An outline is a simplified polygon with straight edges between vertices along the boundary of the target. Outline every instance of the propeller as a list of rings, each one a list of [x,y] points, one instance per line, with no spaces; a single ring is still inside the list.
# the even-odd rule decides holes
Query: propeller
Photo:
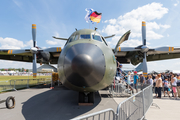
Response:
[[[33,78],[36,78],[37,74],[36,60],[36,55],[37,51],[36,44],[36,24],[32,24],[32,32],[33,44],[33,48],[30,49],[30,50],[33,54]]]
[[[144,77],[147,77],[147,70],[148,72],[147,63],[147,58],[146,58],[148,50],[149,51],[154,51],[158,52],[165,51],[169,51],[169,52],[174,50],[174,47],[160,47],[153,49],[149,49],[146,45],[146,23],[144,20],[142,23],[142,45],[141,45],[137,47],[119,47],[115,50],[118,51],[125,51],[123,52],[132,51],[141,51],[143,54],[143,61],[142,63],[143,67],[142,65],[143,69],[142,68]]]

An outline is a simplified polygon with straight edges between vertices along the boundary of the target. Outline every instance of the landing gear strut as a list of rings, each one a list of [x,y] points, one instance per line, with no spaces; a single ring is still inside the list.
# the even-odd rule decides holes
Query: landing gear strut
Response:
[[[79,92],[79,104],[86,103],[89,103],[94,104],[95,96],[94,92],[87,93],[81,92]],[[86,104],[86,105],[87,105],[88,104]]]

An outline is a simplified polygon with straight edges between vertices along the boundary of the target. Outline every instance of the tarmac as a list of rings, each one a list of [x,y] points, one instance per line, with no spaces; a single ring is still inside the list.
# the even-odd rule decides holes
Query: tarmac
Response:
[[[117,104],[114,99],[107,95],[107,90],[98,92],[95,93],[95,101],[94,105],[90,106],[79,106],[78,103],[78,92],[66,89],[67,88],[61,87],[60,88],[56,88],[52,90],[49,88],[33,88],[21,90],[10,92],[0,94],[0,98],[1,100],[5,99],[9,96],[15,96],[15,98],[16,104],[14,109],[7,109],[5,105],[6,104],[0,104],[0,120],[68,120],[83,115],[92,113],[109,108],[114,108],[112,109],[116,110]]]
[[[98,92],[96,92],[95,97],[95,104],[91,106],[79,106],[78,103],[78,92],[73,91],[67,89],[63,87],[56,88],[52,90],[48,88],[42,88],[36,87],[38,88],[32,88],[15,91],[0,94],[0,98],[1,100],[5,99],[9,96],[15,96],[16,104],[14,109],[7,109],[4,103],[0,105],[0,120],[68,120],[76,117],[81,116],[92,113],[109,108],[116,110],[119,103],[126,99],[125,97],[121,98],[117,98],[115,97],[113,98],[109,96],[107,91],[106,90],[102,90]],[[147,113],[146,114],[146,119],[149,120],[157,120],[161,119],[166,120],[179,120],[180,101],[180,97],[176,100],[166,97],[162,97],[162,99],[158,99],[154,98],[152,103],[156,103],[160,108],[159,110],[159,108],[155,106],[151,106]]]

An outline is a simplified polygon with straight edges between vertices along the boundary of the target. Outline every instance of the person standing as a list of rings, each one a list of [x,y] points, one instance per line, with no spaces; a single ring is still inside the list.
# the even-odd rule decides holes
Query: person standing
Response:
[[[177,84],[177,80],[176,76],[178,76],[176,74],[172,74],[172,78],[171,83],[172,81],[172,87],[174,94],[174,99],[177,99],[177,88],[176,90]]]
[[[177,90],[178,96],[180,99],[180,75],[177,75]]]
[[[174,93],[172,87],[172,80],[173,76],[172,78],[173,73],[171,72],[170,71],[169,78],[171,86],[171,89],[172,97],[174,97]]]
[[[141,74],[140,73],[140,78],[141,90],[144,88],[145,81],[145,77]]]
[[[155,96],[157,99],[158,95],[157,97],[158,94],[156,84],[157,79],[158,81],[158,76],[156,74],[154,81],[153,80],[154,84],[154,88],[155,87],[154,89],[156,96]]]
[[[161,98],[161,94],[162,84],[161,74],[158,74],[158,79],[156,80],[156,84],[158,96],[157,98]]]
[[[136,90],[136,94],[138,91],[138,78],[137,71],[134,71],[134,87]]]
[[[153,82],[152,75],[148,75],[147,85],[148,84],[149,85],[153,85]]]
[[[169,82],[167,77],[164,77],[163,85],[164,87],[164,98],[165,96],[165,92],[166,90],[168,95],[170,98],[170,93]]]
[[[129,87],[132,92],[133,95],[134,93],[134,92],[131,86],[131,74],[132,73],[128,72],[127,79],[128,90],[129,89]]]

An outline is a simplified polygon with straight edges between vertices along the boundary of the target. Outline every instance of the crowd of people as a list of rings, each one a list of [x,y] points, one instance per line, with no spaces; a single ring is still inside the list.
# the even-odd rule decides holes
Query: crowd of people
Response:
[[[132,75],[131,71],[126,74],[123,73],[122,68],[122,64],[119,64],[119,62],[117,62],[117,70],[115,78],[116,81],[120,82],[124,80],[126,82],[127,86],[128,90],[129,88],[134,94],[134,89],[137,93],[138,91],[138,87],[139,85],[141,90],[145,88],[146,86],[151,85],[153,86],[153,91],[155,94],[154,98],[155,97],[160,99],[162,96],[162,92],[165,98],[167,94],[170,98],[178,99],[176,98],[179,97],[180,97],[180,75],[172,73],[173,72],[167,73],[149,74],[148,75],[146,78],[143,74],[137,74],[137,71],[134,71]]]

